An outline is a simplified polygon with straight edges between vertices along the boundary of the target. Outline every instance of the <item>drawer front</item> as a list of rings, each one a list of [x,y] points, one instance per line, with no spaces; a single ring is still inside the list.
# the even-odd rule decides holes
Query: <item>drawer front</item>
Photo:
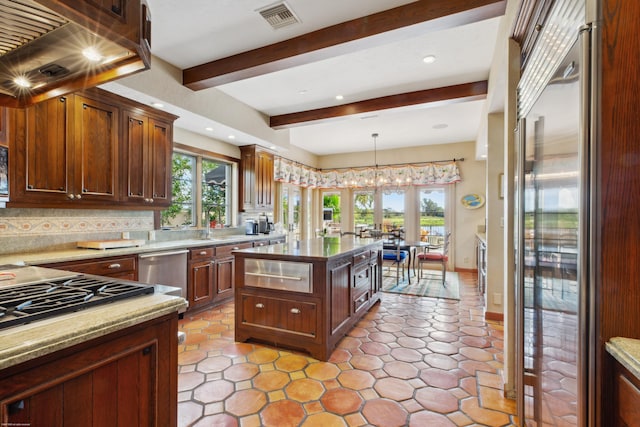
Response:
[[[134,278],[137,267],[137,259],[134,255],[129,257],[111,258],[107,260],[95,260],[86,262],[63,264],[53,267],[75,272],[113,277],[129,277],[129,274],[134,273]]]
[[[253,242],[253,247],[257,247],[268,246],[270,244],[268,240],[262,240],[264,241],[259,241]]]
[[[286,242],[286,238],[285,237],[281,237],[281,238],[274,239],[270,239],[269,242],[270,245],[285,243]]]
[[[249,287],[255,287],[298,292],[313,293],[313,264],[309,263],[284,261],[261,259],[245,258],[244,269],[244,286]]]
[[[368,250],[366,250],[353,255],[352,263],[354,266],[358,266],[364,264],[368,264],[369,261],[371,256],[371,252]]]
[[[368,263],[354,268],[354,272],[353,287],[356,288],[369,288],[371,277],[370,278],[371,270]]]
[[[367,306],[370,298],[370,294],[367,289],[363,291],[360,295],[354,296],[353,301],[353,313],[357,313],[361,310],[365,310]]]
[[[200,248],[195,248],[189,249],[189,260],[195,261],[200,260],[208,260],[214,257],[215,251],[213,247],[204,247]]]
[[[317,333],[317,304],[310,302],[306,302],[283,299],[249,295],[242,295],[242,324],[268,329],[284,331],[310,337],[316,337]]]
[[[235,244],[223,245],[215,247],[215,257],[226,257],[231,255],[232,251],[242,249],[249,248],[253,247],[251,242],[246,242],[244,243],[239,243]]]

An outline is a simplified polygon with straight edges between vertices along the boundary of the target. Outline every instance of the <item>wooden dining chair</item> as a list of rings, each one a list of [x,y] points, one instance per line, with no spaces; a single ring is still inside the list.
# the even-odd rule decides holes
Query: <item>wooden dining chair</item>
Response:
[[[409,251],[403,249],[401,234],[397,231],[392,233],[384,233],[384,237],[389,240],[384,244],[383,255],[383,259],[382,264],[396,267],[396,285],[400,284],[400,272],[402,272],[402,279],[404,282],[405,276],[405,268],[408,274]],[[410,282],[410,276],[409,278],[409,284]]]
[[[422,279],[423,269],[423,264],[437,264],[441,265],[442,271],[442,285],[446,287],[446,273],[448,257],[448,252],[450,241],[451,233],[450,231],[445,233],[442,249],[442,251],[436,252],[431,252],[429,251],[421,253],[416,256],[418,264],[418,280]]]

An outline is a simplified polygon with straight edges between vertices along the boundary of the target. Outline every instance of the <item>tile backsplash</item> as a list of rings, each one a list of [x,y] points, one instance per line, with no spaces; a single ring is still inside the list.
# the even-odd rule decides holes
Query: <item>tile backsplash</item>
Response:
[[[0,254],[14,253],[67,248],[73,247],[78,240],[111,239],[121,238],[121,232],[130,232],[130,237],[146,239],[147,231],[153,230],[153,212],[149,211],[84,210],[56,209],[0,209]]]

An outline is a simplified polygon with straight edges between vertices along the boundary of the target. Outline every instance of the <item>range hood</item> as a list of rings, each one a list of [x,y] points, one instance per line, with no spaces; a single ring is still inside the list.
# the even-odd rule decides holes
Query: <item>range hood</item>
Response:
[[[146,3],[139,0],[115,0],[108,2],[94,2],[90,0],[0,0],[0,106],[23,107],[56,96],[93,86],[150,68],[150,16]]]

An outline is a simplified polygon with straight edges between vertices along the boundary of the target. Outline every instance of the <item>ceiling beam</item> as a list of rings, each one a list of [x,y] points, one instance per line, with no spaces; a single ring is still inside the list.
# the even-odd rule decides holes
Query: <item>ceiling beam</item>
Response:
[[[420,0],[402,6],[331,26],[287,40],[196,66],[183,70],[183,85],[193,90],[200,90],[330,58],[363,49],[377,46],[404,38],[455,27],[504,15],[507,0]]]
[[[270,117],[270,126],[275,129],[289,128],[312,122],[321,122],[340,117],[402,107],[437,103],[441,105],[477,100],[486,98],[489,83],[485,80],[476,82],[405,93],[376,98],[342,105],[280,115]]]

